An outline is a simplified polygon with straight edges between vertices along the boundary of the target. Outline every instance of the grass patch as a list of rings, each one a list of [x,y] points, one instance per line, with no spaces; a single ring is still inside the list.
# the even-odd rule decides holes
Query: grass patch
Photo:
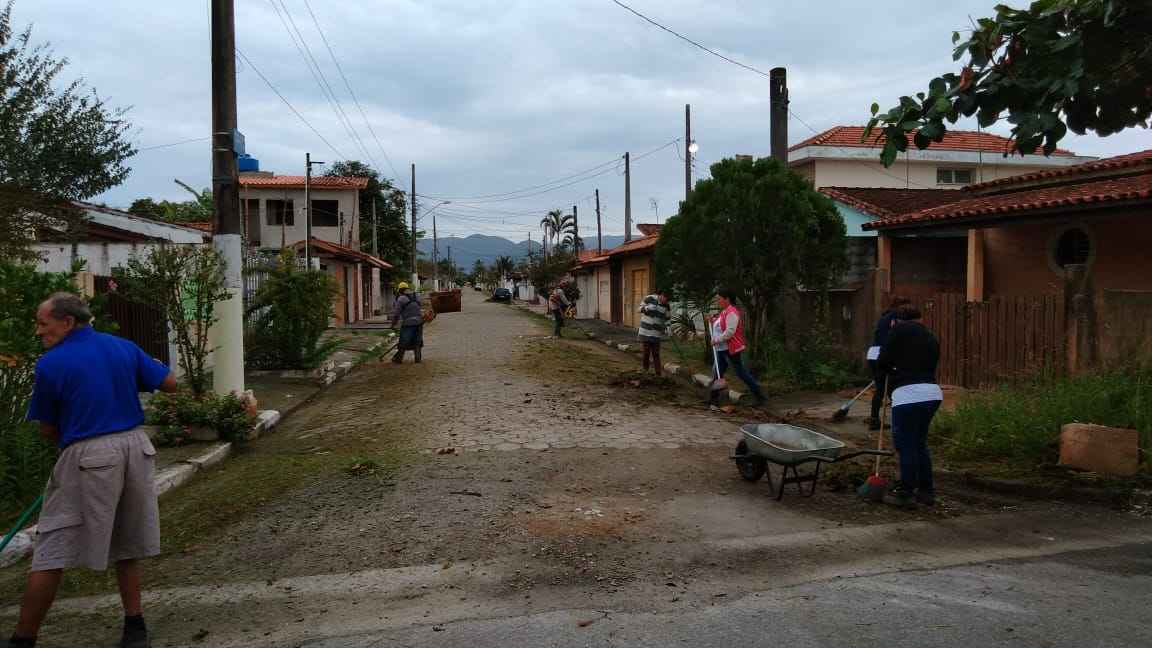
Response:
[[[940,412],[935,419],[933,436],[943,457],[960,462],[994,462],[1037,465],[1054,464],[1058,457],[1058,442],[1061,426],[1071,421],[1137,429],[1141,436],[1142,460],[1147,471],[1152,456],[1152,370],[1106,372],[1065,379],[1038,379],[1025,384],[1001,387],[991,391],[970,395],[951,412]]]

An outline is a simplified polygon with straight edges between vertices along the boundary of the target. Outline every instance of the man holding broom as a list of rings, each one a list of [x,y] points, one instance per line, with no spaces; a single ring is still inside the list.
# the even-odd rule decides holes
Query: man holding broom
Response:
[[[151,644],[141,609],[141,570],[137,560],[160,554],[158,503],[153,482],[155,450],[141,426],[145,419],[137,393],[144,391],[176,392],[176,379],[169,369],[128,340],[94,331],[90,325],[92,315],[84,299],[70,293],[55,293],[37,309],[37,332],[46,351],[36,364],[34,390],[27,418],[40,424],[40,434],[61,448],[46,490],[27,584],[15,633],[0,648],[32,648],[35,644],[40,627],[54,600],[65,568],[84,567],[102,572],[114,561],[125,615],[121,647],[148,648]]]

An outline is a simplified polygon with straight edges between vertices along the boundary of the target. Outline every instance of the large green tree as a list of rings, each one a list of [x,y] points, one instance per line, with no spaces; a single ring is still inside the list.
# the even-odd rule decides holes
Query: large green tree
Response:
[[[829,286],[846,264],[845,226],[831,200],[811,187],[811,183],[772,158],[754,160],[725,159],[711,166],[711,179],[699,180],[676,216],[671,217],[663,227],[656,248],[656,269],[659,285],[672,287],[681,297],[702,304],[720,287],[728,287],[740,294],[747,319],[748,338],[754,344],[769,332],[768,324],[778,320],[780,302],[787,291],[794,291],[800,286],[821,290]]]
[[[405,221],[406,197],[403,191],[396,188],[388,178],[383,178],[380,173],[369,165],[359,161],[352,160],[333,163],[326,172],[326,176],[344,176],[363,177],[368,179],[368,187],[360,191],[360,214],[361,250],[372,253],[372,207],[374,201],[376,206],[376,249],[379,257],[393,265],[398,276],[405,276],[411,273],[410,263],[412,246],[412,235]]]
[[[995,17],[978,19],[966,39],[959,31],[952,34],[955,61],[968,57],[959,73],[944,74],[931,80],[928,91],[901,97],[898,105],[881,114],[876,103],[863,139],[878,138],[883,144],[881,159],[887,166],[912,143],[922,149],[942,140],[950,123],[974,115],[983,128],[1004,120],[1013,125],[1014,151],[1026,154],[1040,150],[1050,155],[1069,130],[1080,135],[1092,130],[1103,137],[1140,124],[1147,127],[1152,110],[1152,2],[1145,0],[1035,0],[1026,10],[997,5]]]
[[[80,221],[79,211],[57,209],[46,215],[42,205],[93,197],[121,183],[130,172],[125,162],[136,152],[124,137],[130,127],[122,109],[111,108],[80,80],[64,83],[60,78],[68,60],[55,57],[47,44],[33,44],[30,26],[19,33],[13,32],[12,19],[13,4],[10,0],[0,13],[0,256],[29,258],[29,247],[41,227],[75,230]]]

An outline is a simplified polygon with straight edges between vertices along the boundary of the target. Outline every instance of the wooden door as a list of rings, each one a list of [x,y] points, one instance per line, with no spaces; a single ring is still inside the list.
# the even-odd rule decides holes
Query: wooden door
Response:
[[[631,298],[628,307],[628,317],[631,326],[638,326],[639,322],[639,317],[638,310],[644,299],[647,293],[648,285],[648,270],[646,268],[633,270],[631,274],[631,279],[630,294]]]

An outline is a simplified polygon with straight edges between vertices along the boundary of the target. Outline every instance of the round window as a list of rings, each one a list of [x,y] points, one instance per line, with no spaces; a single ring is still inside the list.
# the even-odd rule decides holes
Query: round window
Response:
[[[1056,265],[1064,269],[1067,265],[1081,264],[1087,264],[1091,258],[1093,252],[1091,239],[1083,229],[1073,227],[1063,232],[1057,240],[1053,254]]]

